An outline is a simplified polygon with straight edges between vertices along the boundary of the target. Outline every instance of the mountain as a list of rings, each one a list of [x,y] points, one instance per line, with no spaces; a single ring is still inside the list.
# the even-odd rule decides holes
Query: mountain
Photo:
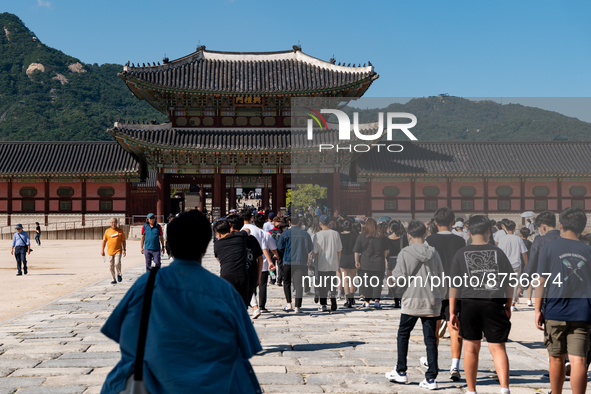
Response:
[[[68,141],[73,140],[112,140],[105,131],[119,118],[163,122],[169,120],[143,101],[137,99],[117,76],[124,66],[117,64],[84,64],[77,59],[45,45],[17,16],[3,12],[0,16],[0,103],[0,140]],[[353,108],[354,102],[344,110],[349,113],[359,111],[359,122],[376,122],[378,112],[409,112],[418,117],[418,123],[412,130],[419,140],[454,141],[481,141],[510,140],[521,141],[550,140],[559,135],[565,136],[572,140],[589,140],[591,136],[591,124],[550,111],[515,104],[503,105],[490,101],[473,101],[458,97],[440,96],[411,99],[407,104],[392,104],[386,108],[364,110]]]
[[[156,111],[144,101],[136,99],[117,75],[124,66],[116,64],[84,64],[77,59],[42,43],[24,24],[17,16],[9,13],[0,13],[0,140],[57,140],[61,141],[78,140],[111,140],[106,131],[117,118],[167,121],[166,117]]]
[[[417,125],[409,130],[421,141],[543,141],[552,140],[559,135],[572,140],[591,140],[591,124],[556,112],[515,104],[502,105],[491,100],[474,101],[463,98],[440,95],[413,99],[404,104],[391,104],[386,108],[365,110],[354,108],[354,102],[344,109],[352,121],[352,112],[359,112],[359,123],[377,122],[379,112],[407,112],[416,116],[418,120]],[[400,139],[406,139],[401,132]],[[409,121],[401,119],[401,124]]]

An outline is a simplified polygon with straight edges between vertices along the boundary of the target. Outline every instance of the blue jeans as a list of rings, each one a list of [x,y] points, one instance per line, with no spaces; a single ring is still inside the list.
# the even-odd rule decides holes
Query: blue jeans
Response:
[[[35,236],[35,240],[37,244],[37,245],[41,245],[40,236],[40,234],[36,234]]]
[[[26,255],[28,248],[25,246],[16,246],[14,252],[17,264],[17,270],[19,274],[22,274],[21,265],[22,263],[22,268],[27,271],[27,264]]]
[[[407,358],[410,335],[415,325],[419,318],[421,319],[423,330],[424,340],[426,347],[429,367],[425,375],[426,379],[435,379],[438,374],[438,352],[436,336],[436,322],[440,317],[419,317],[401,314],[397,340],[398,354],[398,359],[396,369],[399,372],[406,372],[407,368]]]
[[[161,254],[160,250],[152,250],[144,249],[145,262],[146,266],[146,272],[150,271],[152,263],[152,259],[154,262],[156,267],[159,268],[161,267]]]

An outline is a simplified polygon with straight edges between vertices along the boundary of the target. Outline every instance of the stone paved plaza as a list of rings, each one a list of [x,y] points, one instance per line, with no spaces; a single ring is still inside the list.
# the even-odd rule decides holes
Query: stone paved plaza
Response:
[[[419,364],[419,357],[426,355],[419,323],[414,330],[409,350],[409,385],[392,384],[384,378],[384,373],[392,369],[396,361],[396,334],[401,311],[390,308],[391,301],[385,301],[383,310],[340,309],[334,313],[318,312],[311,296],[305,297],[303,309],[306,313],[298,315],[281,311],[284,304],[282,288],[272,285],[270,289],[270,298],[267,307],[272,313],[263,315],[253,322],[265,351],[251,360],[265,393],[404,393],[425,392],[418,387],[425,371]],[[100,334],[100,328],[118,302],[144,269],[139,265],[124,272],[123,283],[110,285],[110,278],[86,287],[37,309],[0,324],[0,394],[54,393],[58,394],[99,393],[106,375],[119,360],[119,346]],[[507,344],[511,368],[511,393],[549,392],[549,381],[540,377],[547,367],[547,360],[542,344],[527,347],[517,342]],[[467,391],[464,379],[456,383],[449,380],[448,368],[450,363],[449,340],[445,339],[440,343],[439,354],[440,374],[438,378],[441,393],[461,393]],[[498,393],[500,389],[486,344],[482,345],[478,393]],[[210,251],[203,264],[212,271],[218,273],[218,265]]]

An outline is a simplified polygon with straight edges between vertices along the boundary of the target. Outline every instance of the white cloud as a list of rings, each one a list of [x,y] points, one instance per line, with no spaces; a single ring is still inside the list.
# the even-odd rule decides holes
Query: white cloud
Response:
[[[40,7],[46,7],[50,8],[51,7],[51,3],[48,1],[41,0],[37,0],[37,6]]]

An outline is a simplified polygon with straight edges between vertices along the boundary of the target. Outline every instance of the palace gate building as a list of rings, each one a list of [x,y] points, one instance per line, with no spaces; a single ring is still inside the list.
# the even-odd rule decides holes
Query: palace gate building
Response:
[[[209,51],[202,46],[189,56],[155,65],[126,65],[119,76],[138,99],[144,100],[170,119],[166,124],[118,121],[108,131],[114,142],[0,142],[0,225],[22,222],[51,222],[52,217],[70,217],[82,220],[92,217],[117,215],[129,218],[155,211],[161,219],[172,211],[171,192],[183,185],[199,185],[201,197],[200,210],[205,208],[205,197],[210,196],[214,216],[223,216],[236,205],[236,189],[261,188],[264,204],[276,211],[286,208],[286,192],[296,183],[309,182],[328,186],[330,206],[350,215],[390,216],[406,220],[412,218],[428,219],[438,207],[448,206],[462,216],[483,212],[494,218],[516,217],[525,210],[558,212],[569,205],[591,211],[591,142],[554,141],[540,142],[401,142],[405,149],[401,152],[318,155],[318,143],[338,144],[338,126],[315,132],[312,142],[305,138],[304,124],[292,125],[292,100],[303,98],[350,98],[362,96],[378,77],[372,65],[339,65],[332,59],[326,62],[304,54],[297,45],[287,52],[243,53]],[[291,155],[295,147],[301,154]],[[302,126],[300,133],[292,126]]]

